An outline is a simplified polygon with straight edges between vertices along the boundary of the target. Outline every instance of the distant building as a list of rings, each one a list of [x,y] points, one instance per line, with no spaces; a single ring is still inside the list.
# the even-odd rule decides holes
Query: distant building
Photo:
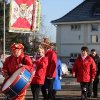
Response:
[[[77,56],[80,52],[80,48],[83,46],[88,46],[90,49],[95,48],[99,54],[100,52],[100,0],[84,0],[81,4],[68,13],[62,17],[56,20],[54,20],[50,23],[54,23],[52,24],[56,25],[57,31],[56,41],[57,45],[58,54],[59,56],[64,58],[72,56]]]

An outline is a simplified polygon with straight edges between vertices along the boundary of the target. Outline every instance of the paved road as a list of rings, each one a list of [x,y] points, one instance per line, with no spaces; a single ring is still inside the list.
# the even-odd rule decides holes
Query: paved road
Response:
[[[77,83],[75,78],[69,77],[65,78],[63,78],[62,83],[62,90],[57,92],[57,100],[80,100],[80,94],[81,96],[80,89],[79,83]],[[32,100],[32,96],[30,88],[28,88],[26,98],[25,100]],[[100,86],[99,89],[99,98],[94,98],[96,99],[92,98],[88,100],[100,100]],[[6,100],[3,94],[0,95],[0,100]],[[40,100],[43,100],[43,98],[40,92]]]
[[[62,83],[62,90],[57,92],[57,100],[80,100],[80,95],[81,95],[79,83],[77,83],[75,78],[69,77],[65,78],[63,78]],[[100,98],[96,99],[98,98],[93,99],[95,98],[92,98],[88,100],[100,100]],[[42,100],[42,96],[40,93],[40,100]],[[100,96],[100,93],[99,94]],[[27,97],[28,97],[28,96],[27,95]],[[31,99],[30,98],[30,100],[31,100]]]

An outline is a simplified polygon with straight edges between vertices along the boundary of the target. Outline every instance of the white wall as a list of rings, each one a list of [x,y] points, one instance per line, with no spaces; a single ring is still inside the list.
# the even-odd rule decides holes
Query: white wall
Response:
[[[73,31],[71,30],[71,26],[70,24],[66,25],[68,24],[64,25],[58,25],[57,28],[57,37],[56,41],[58,50],[58,55],[64,57],[70,56],[70,53],[80,53],[80,51],[81,47],[85,45],[89,47],[89,49],[93,49],[92,48],[96,49],[99,54],[100,52],[100,23],[99,26],[99,32],[91,32],[91,24],[87,23],[88,24],[84,23],[86,24],[80,24],[81,26],[81,30],[77,31]],[[94,34],[96,35],[96,33],[99,37],[99,43],[93,44],[91,42],[91,35],[95,35]],[[79,36],[80,34],[80,38],[79,40]]]
[[[72,31],[71,29],[71,25],[62,25],[61,28],[61,43],[83,43],[83,39],[81,35],[82,31],[83,30],[76,31]],[[80,34],[80,38],[79,40],[79,36]]]

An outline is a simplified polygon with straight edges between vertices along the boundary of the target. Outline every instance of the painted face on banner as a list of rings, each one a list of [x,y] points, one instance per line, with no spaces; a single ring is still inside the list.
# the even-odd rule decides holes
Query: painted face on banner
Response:
[[[22,18],[26,18],[27,14],[27,12],[28,6],[25,4],[21,4],[19,10],[20,8],[20,17]]]

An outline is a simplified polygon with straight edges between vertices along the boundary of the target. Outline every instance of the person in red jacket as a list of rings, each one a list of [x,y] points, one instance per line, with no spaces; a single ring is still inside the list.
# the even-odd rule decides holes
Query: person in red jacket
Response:
[[[33,64],[31,59],[28,55],[24,55],[24,50],[23,52],[24,46],[20,43],[13,43],[11,46],[12,55],[6,58],[3,65],[2,72],[2,73],[5,78],[6,79],[10,77],[17,69],[18,71],[18,68],[23,67],[24,67],[29,71],[30,71],[31,74],[33,71]],[[23,90],[22,92],[13,99],[9,99],[12,100],[25,100],[26,90]]]
[[[93,82],[96,74],[96,65],[94,61],[88,54],[88,47],[85,47],[85,46],[81,48],[81,53],[77,59],[76,60],[72,70],[72,75],[75,76],[76,76],[77,80],[78,83],[79,81],[81,88],[81,100],[87,100],[88,86],[90,83],[91,82]]]
[[[45,42],[44,44],[43,42],[44,49],[45,47],[45,53],[46,51],[45,55],[48,59],[48,64],[46,72],[46,77],[45,82],[41,89],[42,91],[42,95],[43,93],[44,100],[47,99],[48,99],[52,100],[53,96],[52,97],[53,87],[53,83],[56,76],[56,68],[57,60],[57,56],[56,52],[52,49],[52,47],[49,42]],[[46,90],[47,87],[47,92]]]
[[[44,48],[40,45],[39,44],[38,55],[39,58],[37,60],[33,59],[33,63],[34,63],[36,67],[35,66],[36,71],[31,83],[31,88],[33,96],[33,100],[39,100],[39,93],[41,89],[41,87],[44,83],[45,79],[46,71],[48,63],[48,60],[46,56],[45,58],[45,52]]]

